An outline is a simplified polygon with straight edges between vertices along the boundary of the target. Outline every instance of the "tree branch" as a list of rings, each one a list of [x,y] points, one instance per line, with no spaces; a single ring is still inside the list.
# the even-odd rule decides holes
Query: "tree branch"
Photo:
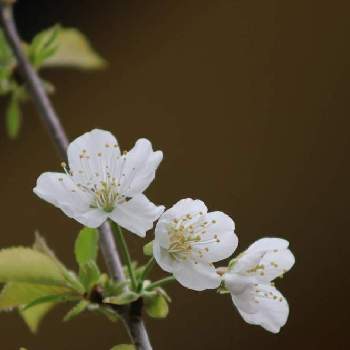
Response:
[[[57,149],[61,158],[66,160],[66,153],[69,142],[64,129],[44,89],[40,79],[37,73],[33,68],[23,51],[21,41],[19,37],[13,16],[13,6],[14,0],[0,0],[0,20],[7,39],[16,57],[19,71],[23,79],[42,120],[48,131],[49,135]],[[110,225],[107,221],[99,228],[101,235],[101,250],[110,275],[116,280],[124,280],[125,278],[122,265],[112,233]],[[141,307],[136,303],[125,309],[122,315],[127,328],[130,335],[137,348],[141,350],[148,350],[152,349],[147,332],[141,317]]]

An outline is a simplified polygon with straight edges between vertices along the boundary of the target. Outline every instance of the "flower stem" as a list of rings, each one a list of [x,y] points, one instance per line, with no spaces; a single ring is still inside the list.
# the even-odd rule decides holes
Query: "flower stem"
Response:
[[[147,287],[147,290],[151,290],[162,286],[170,283],[176,280],[174,276],[172,275],[167,277],[152,283]]]
[[[133,267],[132,266],[132,262],[128,248],[122,229],[119,225],[113,222],[111,222],[111,226],[113,230],[116,240],[124,258],[128,270],[130,281],[131,279],[131,286],[133,291],[137,291],[137,282]]]
[[[146,279],[152,270],[155,264],[155,260],[154,257],[151,257],[145,266],[145,267],[142,274],[141,274],[139,286],[139,289],[141,289],[143,281]]]

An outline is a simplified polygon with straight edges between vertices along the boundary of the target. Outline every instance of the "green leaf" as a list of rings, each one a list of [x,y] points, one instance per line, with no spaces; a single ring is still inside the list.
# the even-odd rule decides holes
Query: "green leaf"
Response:
[[[126,281],[120,281],[108,280],[104,287],[105,289],[104,293],[106,297],[118,295],[125,291],[126,287],[128,286],[129,282],[125,280]]]
[[[10,282],[5,285],[0,295],[0,310],[4,310],[17,307],[20,311],[22,317],[34,334],[37,330],[44,316],[58,303],[54,302],[48,302],[33,307],[25,311],[21,310],[21,306],[31,303],[32,301],[47,295],[61,295],[70,291],[63,287],[24,283],[17,283]]]
[[[96,262],[98,251],[98,245],[99,237],[97,229],[85,228],[80,231],[75,243],[75,255],[77,263],[81,266],[91,260]]]
[[[100,69],[106,67],[106,61],[93,49],[85,35],[82,34],[79,30],[72,28],[62,28],[57,39],[57,50],[53,56],[46,60],[43,66],[50,67],[50,66],[71,67],[90,70],[93,69]]]
[[[13,87],[13,83],[9,80],[11,73],[6,67],[0,67],[0,96],[3,96],[8,94],[12,91]]]
[[[157,318],[164,318],[168,315],[169,311],[169,309],[168,304],[166,300],[162,295],[158,294],[156,296],[148,298],[145,298],[145,309],[147,313],[150,317]]]
[[[123,305],[132,303],[132,302],[137,300],[140,296],[139,294],[132,291],[126,291],[128,292],[124,292],[119,295],[105,298],[103,302],[106,303],[110,304]]]
[[[38,330],[40,325],[44,318],[57,304],[58,303],[48,303],[44,304],[38,305],[24,312],[20,312],[20,314],[23,319],[31,331],[33,333],[37,333]]]
[[[13,54],[11,49],[8,44],[4,34],[0,27],[0,95],[5,95],[12,91],[13,84],[10,78],[14,68],[16,64],[16,60]]]
[[[94,261],[92,260],[91,260],[80,266],[79,277],[81,282],[85,288],[85,292],[90,292],[91,288],[98,283],[100,276],[100,272],[98,267]]]
[[[120,320],[120,316],[116,312],[112,310],[108,307],[98,307],[98,308],[94,310],[94,311],[103,315],[108,318],[109,321],[113,322],[117,322]]]
[[[156,290],[158,294],[159,294],[164,297],[167,302],[170,303],[172,300],[170,296],[168,294],[163,288],[159,287]]]
[[[62,302],[66,301],[71,300],[72,297],[69,297],[69,294],[65,294],[63,295],[46,295],[38,298],[29,303],[30,304],[25,305],[21,311],[26,311],[33,307],[43,304],[55,302],[54,303]]]
[[[122,344],[114,346],[111,350],[136,350],[136,347],[134,345],[130,344]]]
[[[8,44],[4,34],[1,28],[0,29],[0,67],[6,67],[10,66],[15,63],[15,59],[11,49],[10,48]]]
[[[38,284],[62,286],[67,286],[67,283],[60,268],[52,258],[42,253],[29,248],[21,247],[15,247],[11,248],[0,250],[0,283],[15,282],[24,282]]]
[[[62,264],[57,258],[53,250],[49,248],[49,247],[44,237],[40,235],[40,234],[37,230],[35,233],[35,239],[33,244],[33,248],[34,250],[42,253],[53,259],[56,263],[63,266]]]
[[[24,283],[10,282],[5,285],[0,295],[0,310],[2,310],[21,306],[26,305],[32,302],[37,299],[47,295],[60,295],[68,293],[70,290],[64,287],[43,285],[35,284]]]
[[[31,62],[34,67],[39,67],[49,58],[54,55],[57,50],[57,44],[58,46],[57,40],[61,29],[59,25],[54,26],[49,28],[41,32],[35,36],[32,42],[28,48],[28,55]]]
[[[5,116],[6,122],[6,128],[8,136],[12,139],[15,139],[18,135],[20,129],[22,117],[18,98],[16,97],[15,93],[13,93],[10,99],[9,103],[7,107]]]
[[[65,316],[63,320],[66,322],[66,321],[70,321],[72,319],[76,317],[84,311],[86,311],[85,310],[89,304],[89,302],[85,300],[82,300],[73,307]]]
[[[153,240],[147,243],[147,244],[143,246],[143,251],[144,255],[149,256],[153,256]]]
[[[54,252],[50,249],[45,240],[39,233],[40,232],[35,232],[35,240],[33,245],[33,249],[46,255],[52,259],[61,271],[67,283],[72,289],[81,294],[85,292],[85,289],[74,272],[68,271],[64,265],[59,261]]]

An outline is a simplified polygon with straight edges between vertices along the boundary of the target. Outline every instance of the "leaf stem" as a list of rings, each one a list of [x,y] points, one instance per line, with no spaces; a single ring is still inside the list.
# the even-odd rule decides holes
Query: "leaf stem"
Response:
[[[131,279],[131,286],[133,291],[137,291],[137,282],[133,267],[132,266],[132,262],[131,258],[125,238],[121,227],[117,224],[113,222],[111,222],[112,229],[116,239],[118,246],[119,246],[128,270],[130,281]]]
[[[167,277],[152,283],[147,287],[147,290],[151,290],[157,288],[175,281],[176,280],[174,276],[172,275]]]

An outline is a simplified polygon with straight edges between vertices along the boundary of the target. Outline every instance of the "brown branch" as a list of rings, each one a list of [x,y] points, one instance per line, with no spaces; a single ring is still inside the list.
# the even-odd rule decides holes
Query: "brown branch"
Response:
[[[21,41],[15,23],[13,16],[13,6],[14,0],[0,0],[0,21],[7,39],[16,57],[19,71],[23,79],[42,120],[48,131],[49,135],[57,149],[61,158],[66,160],[66,151],[69,143],[64,129],[44,89],[40,79],[37,73],[33,68],[23,51]],[[134,304],[126,307],[121,314],[127,329],[137,349],[144,350],[148,350],[152,349],[147,332],[141,317],[141,313],[142,305]],[[110,226],[107,221],[99,228],[101,235],[100,245],[105,262],[109,272],[113,279],[118,280],[124,280],[125,278],[121,262]]]

